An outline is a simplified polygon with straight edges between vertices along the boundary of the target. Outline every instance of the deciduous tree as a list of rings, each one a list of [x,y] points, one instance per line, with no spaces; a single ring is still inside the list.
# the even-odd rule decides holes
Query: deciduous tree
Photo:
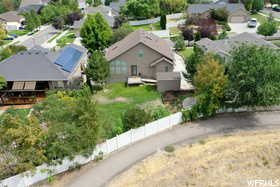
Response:
[[[101,50],[105,49],[109,45],[112,38],[112,31],[109,25],[102,15],[99,13],[96,14],[87,16],[86,20],[81,29],[80,34],[82,38],[82,44],[91,52],[95,51],[96,50]]]

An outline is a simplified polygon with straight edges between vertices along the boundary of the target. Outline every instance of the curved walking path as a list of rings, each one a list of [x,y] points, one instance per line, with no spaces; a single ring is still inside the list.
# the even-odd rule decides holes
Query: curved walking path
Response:
[[[100,162],[85,172],[80,173],[65,185],[71,187],[102,187],[109,183],[111,179],[141,160],[170,144],[187,143],[192,143],[202,138],[206,138],[210,135],[219,134],[223,134],[241,131],[273,129],[278,128],[280,129],[280,112],[264,112],[262,113],[251,113],[229,114],[219,115],[216,117],[203,121],[199,121],[195,123],[189,123],[185,125],[177,125],[171,129],[167,130],[131,145],[117,152],[113,153],[106,159]]]

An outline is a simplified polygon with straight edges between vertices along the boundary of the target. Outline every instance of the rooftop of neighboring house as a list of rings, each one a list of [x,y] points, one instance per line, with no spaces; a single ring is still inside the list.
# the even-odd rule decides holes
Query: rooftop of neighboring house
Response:
[[[167,41],[153,34],[143,30],[142,28],[131,33],[122,40],[114,44],[107,49],[105,54],[106,58],[110,61],[121,55],[137,45],[142,43],[143,44],[156,51],[168,59],[173,61],[174,58],[172,49]]]
[[[4,76],[7,81],[58,81],[67,80],[71,74],[76,68],[80,61],[86,54],[87,52],[85,48],[72,44],[70,44],[61,49],[59,52],[53,52],[39,46],[35,46],[35,47],[27,51],[23,51],[7,59],[0,63],[0,75]]]
[[[125,6],[127,2],[127,0],[117,0],[119,1],[114,1],[110,3],[110,7],[116,11],[116,12],[120,12],[121,11],[121,7]]]
[[[200,14],[210,10],[222,8],[224,8],[229,12],[234,12],[241,9],[245,10],[245,8],[243,4],[239,3],[220,3],[216,4],[190,4],[188,7],[187,12],[190,14]]]
[[[10,11],[0,14],[0,19],[5,21],[8,22],[21,22],[24,18],[24,16],[18,14],[18,12],[14,11]]]
[[[118,12],[117,12],[110,7],[108,6],[100,5],[96,7],[87,7],[85,10],[86,13],[89,14],[94,14],[98,12],[109,15],[110,16],[118,16]]]
[[[21,3],[19,8],[21,8],[31,5],[45,5],[49,3],[51,1],[49,0],[21,0]]]
[[[237,46],[243,44],[249,44],[261,46],[267,46],[273,48],[278,48],[277,46],[265,40],[259,36],[255,34],[246,33],[243,33],[239,34],[229,38],[230,39],[216,40],[211,40],[207,38],[204,38],[197,42],[196,43],[197,45],[201,47],[208,52],[212,52],[221,53],[227,55],[229,55],[232,49]]]

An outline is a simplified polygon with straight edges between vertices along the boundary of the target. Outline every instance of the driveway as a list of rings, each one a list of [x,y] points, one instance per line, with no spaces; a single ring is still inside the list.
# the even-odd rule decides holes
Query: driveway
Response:
[[[257,32],[257,28],[260,24],[258,23],[256,28],[248,28],[247,26],[247,22],[245,23],[229,23],[229,25],[231,29],[231,31],[230,32],[238,34],[246,32],[251,33],[255,33]]]
[[[280,12],[272,11],[272,8],[264,8],[261,12],[267,15],[269,15],[270,13],[274,16],[273,17],[280,19]]]
[[[139,161],[156,152],[157,150],[162,149],[166,146],[171,144],[190,143],[197,142],[199,139],[206,138],[210,135],[231,133],[241,131],[272,129],[280,128],[280,117],[279,119],[280,112],[265,112],[263,113],[249,113],[231,114],[219,115],[216,117],[208,120],[195,122],[196,123],[188,123],[184,125],[178,125],[173,128],[136,143],[110,155],[108,158],[100,162],[88,170],[83,172],[78,173],[70,180],[63,184],[68,187],[76,187],[80,186],[87,187],[102,187],[109,183],[111,179],[124,171]]]

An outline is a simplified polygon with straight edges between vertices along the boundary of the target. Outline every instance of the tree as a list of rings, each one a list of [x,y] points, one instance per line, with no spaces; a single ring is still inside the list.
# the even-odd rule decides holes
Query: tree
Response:
[[[265,36],[271,36],[276,33],[278,29],[277,22],[276,22],[272,20],[268,21],[267,21],[260,25],[257,30],[257,33]]]
[[[167,23],[166,15],[161,15],[160,20],[160,25],[162,30],[165,30],[166,28],[166,21]]]
[[[25,21],[26,29],[30,31],[32,31],[33,30],[41,25],[41,21],[38,14],[36,13],[34,9],[30,10],[32,11],[26,12],[24,13]]]
[[[197,100],[199,108],[199,112],[203,114],[204,117],[212,116],[221,107],[225,95],[225,91],[228,83],[228,79],[225,73],[225,69],[223,65],[217,60],[212,56],[207,55],[202,59],[202,63],[197,65],[197,71],[194,77],[194,85],[196,89],[195,93],[197,97]]]
[[[185,0],[160,0],[160,9],[163,14],[169,14],[176,13],[184,11],[186,6],[187,6],[187,1]]]
[[[66,18],[66,23],[70,25],[73,25],[75,21],[81,20],[83,18],[83,14],[79,12],[74,12],[69,14],[68,14]]]
[[[99,13],[92,15],[88,15],[81,29],[80,34],[82,38],[82,44],[91,52],[95,51],[96,50],[102,50],[106,48],[109,44],[112,38],[112,31],[109,25],[102,15]]]
[[[159,14],[160,16],[160,9],[159,0],[128,0],[126,5],[123,8],[121,13],[127,16],[128,17],[132,17],[136,19],[146,19],[158,16]]]
[[[229,87],[228,96],[228,100],[233,101],[233,107],[237,107],[248,106],[252,107],[259,106],[269,106],[279,104],[280,92],[280,88],[279,84],[280,78],[279,74],[280,68],[280,60],[279,51],[271,48],[265,47],[260,47],[252,45],[242,45],[232,51],[232,59],[230,63],[228,63],[228,74],[230,83]]]
[[[121,27],[115,30],[114,30],[111,42],[112,44],[117,42],[121,40],[127,36],[129,34],[134,31],[133,27],[131,25],[127,24],[123,24]]]
[[[6,37],[7,33],[7,32],[3,25],[0,24],[0,40],[4,39]]]
[[[177,50],[184,50],[185,49],[185,45],[183,36],[177,36],[174,40],[175,43],[174,48]]]
[[[86,74],[89,79],[98,83],[104,84],[110,73],[110,68],[109,63],[100,51],[95,51],[91,56],[88,63],[86,70]]]
[[[54,28],[59,29],[63,29],[63,28],[65,24],[64,18],[62,17],[58,17],[54,19],[53,24],[52,24]]]
[[[218,8],[220,9],[216,9],[212,10],[211,15],[212,18],[219,21],[223,21],[227,22],[228,16],[228,11],[224,8]]]
[[[191,41],[194,40],[194,33],[192,28],[186,27],[185,27],[182,32],[182,34],[185,40]]]
[[[195,34],[195,41],[199,41],[201,38],[201,34],[198,30]]]
[[[7,83],[5,78],[1,76],[0,77],[0,89],[1,89],[5,87]]]
[[[153,120],[151,115],[144,110],[138,107],[133,107],[131,108],[130,108],[126,111],[125,112],[122,117],[123,127],[124,125],[124,130],[127,131],[131,129],[134,129],[142,126],[152,121]]]
[[[105,0],[105,6],[109,6],[111,2],[111,0]]]
[[[194,76],[197,71],[197,65],[201,63],[204,57],[204,53],[202,49],[195,44],[194,47],[194,51],[191,55],[190,58],[185,60],[186,70],[187,74],[185,76],[188,80],[192,82]]]
[[[252,5],[252,10],[257,12],[263,9],[264,7],[264,0],[253,0]]]

